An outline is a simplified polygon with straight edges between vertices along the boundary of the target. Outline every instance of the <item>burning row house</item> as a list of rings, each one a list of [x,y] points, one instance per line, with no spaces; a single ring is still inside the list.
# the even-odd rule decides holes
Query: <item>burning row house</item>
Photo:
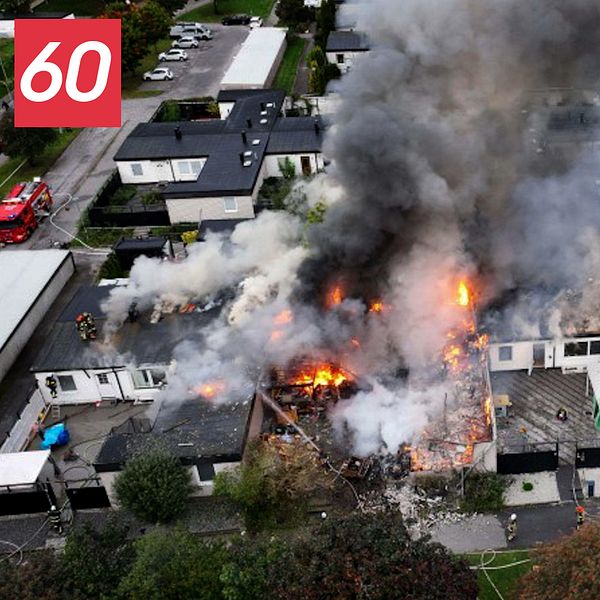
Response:
[[[463,316],[460,325],[448,332],[447,340],[436,374],[420,381],[412,381],[411,385],[422,387],[425,393],[438,394],[440,389],[445,389],[444,398],[430,398],[431,403],[440,406],[440,410],[410,444],[405,444],[392,457],[382,443],[380,457],[386,473],[393,476],[405,475],[409,472],[442,472],[463,467],[478,467],[488,470],[496,469],[495,429],[487,362],[487,335],[478,333],[470,289],[465,282],[459,282],[456,302]],[[351,431],[333,432],[329,420],[332,411],[351,400],[359,392],[372,393],[373,387],[368,380],[377,374],[355,373],[339,364],[344,359],[331,359],[331,352],[316,352],[311,356],[302,356],[284,365],[272,366],[264,371],[259,388],[267,417],[264,436],[267,441],[276,444],[317,442],[313,447],[329,459],[337,461],[349,475],[365,474],[365,466],[378,457],[352,457],[353,441]],[[326,306],[333,309],[344,301],[342,287],[336,286],[327,294]],[[380,300],[369,305],[368,314],[374,316],[385,311],[386,307]],[[360,341],[352,337],[350,347],[360,349]],[[398,378],[407,377],[403,372]]]

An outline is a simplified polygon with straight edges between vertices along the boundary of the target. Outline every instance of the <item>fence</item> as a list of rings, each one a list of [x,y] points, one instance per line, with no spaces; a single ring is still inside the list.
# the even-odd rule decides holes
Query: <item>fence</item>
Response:
[[[125,227],[148,226],[168,226],[170,222],[168,212],[163,204],[157,205],[144,205],[132,207],[126,206],[109,206],[110,199],[122,184],[118,170],[114,169],[99,190],[87,211],[89,223],[91,227]]]
[[[501,474],[513,474],[528,473],[557,470],[559,460],[558,443],[550,443],[542,445],[553,448],[549,450],[536,449],[532,446],[532,451],[509,453],[511,452],[497,454],[497,472]]]
[[[20,452],[25,448],[35,434],[34,425],[42,422],[49,409],[49,405],[45,401],[39,389],[35,388],[30,396],[26,405],[18,417],[10,432],[7,432],[7,436],[0,449],[0,453]]]
[[[86,480],[82,486],[77,487],[65,481],[65,490],[71,506],[72,510],[81,510],[95,508],[103,508],[110,507],[110,502],[106,490],[97,477],[90,480]]]

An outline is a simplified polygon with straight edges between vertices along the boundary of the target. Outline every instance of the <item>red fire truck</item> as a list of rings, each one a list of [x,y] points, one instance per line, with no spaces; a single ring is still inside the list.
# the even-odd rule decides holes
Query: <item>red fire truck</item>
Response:
[[[40,181],[34,181],[16,184],[8,195],[0,203],[0,243],[19,243],[27,240],[38,226],[41,219],[50,214],[53,202],[52,196],[47,184]]]

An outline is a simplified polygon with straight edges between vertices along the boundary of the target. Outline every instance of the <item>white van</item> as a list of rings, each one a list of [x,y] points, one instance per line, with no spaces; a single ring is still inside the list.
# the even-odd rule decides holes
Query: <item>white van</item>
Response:
[[[213,36],[212,31],[203,24],[190,22],[191,23],[185,23],[178,23],[170,29],[170,37],[174,39],[184,36],[191,36],[201,40],[210,40]]]

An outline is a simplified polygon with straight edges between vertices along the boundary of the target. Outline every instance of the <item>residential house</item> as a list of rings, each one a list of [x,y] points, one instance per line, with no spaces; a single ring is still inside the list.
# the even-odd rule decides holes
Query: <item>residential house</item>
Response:
[[[326,57],[329,63],[337,65],[342,73],[349,72],[358,59],[369,51],[369,44],[365,35],[361,33],[353,31],[332,31],[328,37],[326,45]]]
[[[280,164],[288,159],[294,165],[297,174],[310,175],[323,169],[324,163],[321,150],[324,133],[324,123],[320,117],[285,117],[280,114],[285,92],[274,90],[238,90],[221,92],[217,99],[222,115],[221,119],[193,122],[140,124],[132,131],[114,157],[123,184],[161,183],[171,223],[255,218],[255,202],[264,177],[281,177]]]

